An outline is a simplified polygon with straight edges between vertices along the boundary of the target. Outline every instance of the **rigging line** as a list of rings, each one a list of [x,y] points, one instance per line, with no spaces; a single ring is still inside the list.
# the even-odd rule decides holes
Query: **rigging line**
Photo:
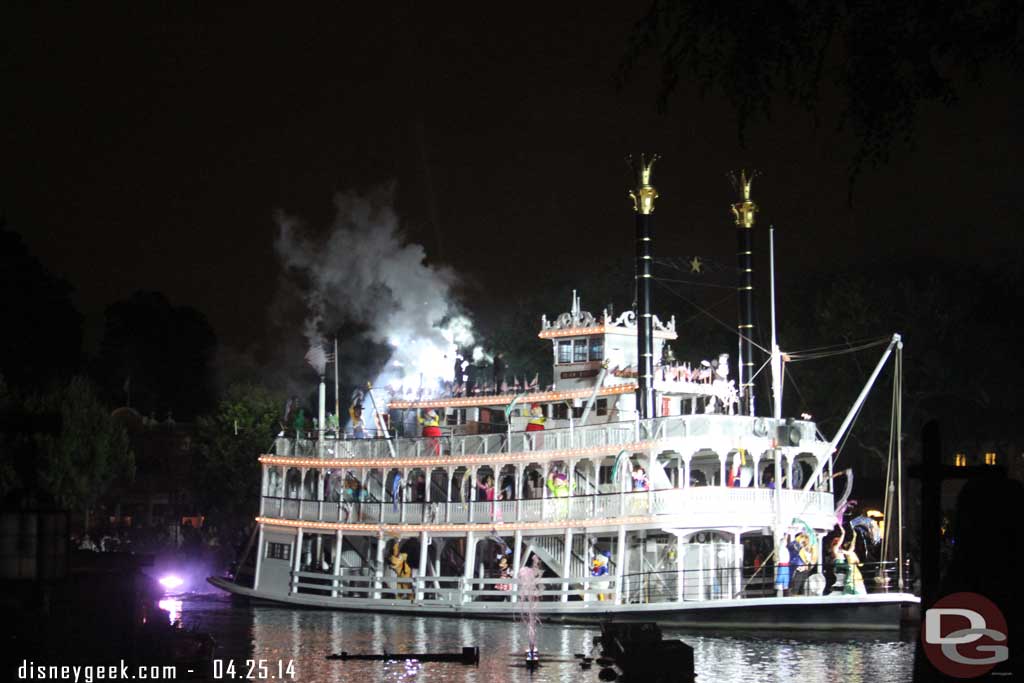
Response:
[[[708,306],[708,309],[712,309],[735,298],[730,294],[717,301]],[[704,313],[699,312],[677,322],[677,328],[697,318]]]
[[[753,381],[770,363],[772,359],[769,357],[752,376],[749,381]]]
[[[735,291],[736,287],[728,285],[722,285],[710,283],[704,283],[696,281],[659,277],[654,277],[653,280],[660,281],[684,284],[688,284],[698,286],[712,288],[727,289]]]
[[[812,347],[792,352],[795,353],[810,353],[835,349],[844,349],[848,348],[852,345],[857,345],[865,343],[873,343],[878,341],[882,341],[886,342],[890,341],[890,337],[877,338],[873,337],[859,339],[848,342],[825,345],[817,347]]]
[[[807,354],[803,354],[799,353],[795,354],[787,352],[792,362],[811,360],[816,360],[854,353],[881,346],[886,344],[890,340],[881,340],[881,341],[856,347],[852,347],[847,349]]]
[[[801,401],[806,402],[802,393],[798,386],[791,370],[783,372],[783,379],[789,379],[789,380]],[[784,369],[786,364],[783,364]]]
[[[730,331],[735,333],[743,339],[749,342],[760,350],[765,353],[770,353],[770,351],[762,346],[752,339],[742,334],[735,331],[733,327],[724,322],[677,292],[665,285],[655,280],[657,284],[670,293],[678,297]]]

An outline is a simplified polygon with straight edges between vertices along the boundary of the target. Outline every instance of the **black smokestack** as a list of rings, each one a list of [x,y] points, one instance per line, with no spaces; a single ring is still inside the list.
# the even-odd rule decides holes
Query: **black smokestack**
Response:
[[[634,204],[636,233],[636,267],[637,323],[637,350],[638,370],[637,409],[642,419],[656,417],[653,384],[654,369],[653,352],[653,331],[650,288],[652,273],[651,237],[653,224],[654,200],[659,196],[656,190],[650,183],[652,167],[659,157],[655,154],[648,159],[641,155],[639,164],[632,164],[637,180],[637,187],[629,192]]]
[[[754,295],[752,259],[754,218],[757,208],[750,198],[750,189],[755,172],[748,177],[744,171],[740,171],[739,178],[732,174],[732,181],[741,194],[741,202],[732,205],[737,231],[738,302],[739,306],[737,327],[739,338],[738,380],[740,399],[740,413],[753,416],[755,412],[755,404],[753,386],[754,365],[752,340],[754,331]]]

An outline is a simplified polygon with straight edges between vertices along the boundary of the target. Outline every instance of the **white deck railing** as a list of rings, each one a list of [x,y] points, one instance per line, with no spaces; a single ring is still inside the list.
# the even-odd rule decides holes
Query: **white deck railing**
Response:
[[[373,524],[466,524],[535,522],[576,520],[597,520],[633,516],[682,516],[686,526],[726,527],[771,524],[775,514],[775,490],[710,486],[568,497],[501,501],[380,503],[376,502],[332,502],[271,497],[263,497],[262,516],[271,518],[308,521]],[[832,493],[783,489],[781,493],[784,518],[803,517],[812,524],[834,516]]]
[[[335,459],[360,459],[444,457],[509,452],[538,452],[591,447],[612,447],[638,441],[691,437],[706,439],[746,437],[770,438],[775,434],[776,422],[771,418],[722,415],[680,415],[637,421],[606,423],[571,428],[551,429],[540,432],[503,432],[487,434],[454,435],[449,432],[438,438],[308,439],[276,438],[273,455],[288,457]],[[817,441],[814,423],[796,420],[803,441]]]

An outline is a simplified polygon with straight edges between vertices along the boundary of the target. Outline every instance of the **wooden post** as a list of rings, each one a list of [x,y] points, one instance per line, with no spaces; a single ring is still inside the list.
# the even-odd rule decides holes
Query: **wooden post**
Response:
[[[299,578],[296,574],[300,571],[301,563],[301,557],[303,550],[303,529],[300,527],[297,528],[296,543],[296,550],[293,559],[293,574],[289,592],[293,594],[297,593],[297,585]]]
[[[335,535],[335,551],[333,559],[333,564],[332,597],[337,597],[339,584],[338,578],[341,571],[341,560],[343,545],[343,531],[339,529]]]
[[[426,531],[420,531],[420,552],[418,572],[419,572],[416,595],[416,600],[421,602],[424,598],[424,592],[428,561],[428,548],[429,538]]]

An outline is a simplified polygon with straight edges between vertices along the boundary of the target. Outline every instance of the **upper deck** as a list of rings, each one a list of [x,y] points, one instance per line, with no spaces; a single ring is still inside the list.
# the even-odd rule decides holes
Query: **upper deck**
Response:
[[[780,427],[789,430],[784,448],[821,457],[828,442],[820,439],[813,422],[730,415],[677,415],[644,420],[606,423],[534,432],[510,431],[482,434],[456,434],[452,428],[445,428],[441,437],[350,439],[292,439],[280,437],[274,441],[274,453],[264,454],[261,460],[267,463],[287,465],[305,463],[309,466],[326,465],[325,461],[337,461],[339,466],[373,466],[441,462],[464,464],[521,460],[534,461],[617,454],[622,450],[672,449],[687,457],[703,449],[723,455],[742,448],[758,457],[776,444]]]

